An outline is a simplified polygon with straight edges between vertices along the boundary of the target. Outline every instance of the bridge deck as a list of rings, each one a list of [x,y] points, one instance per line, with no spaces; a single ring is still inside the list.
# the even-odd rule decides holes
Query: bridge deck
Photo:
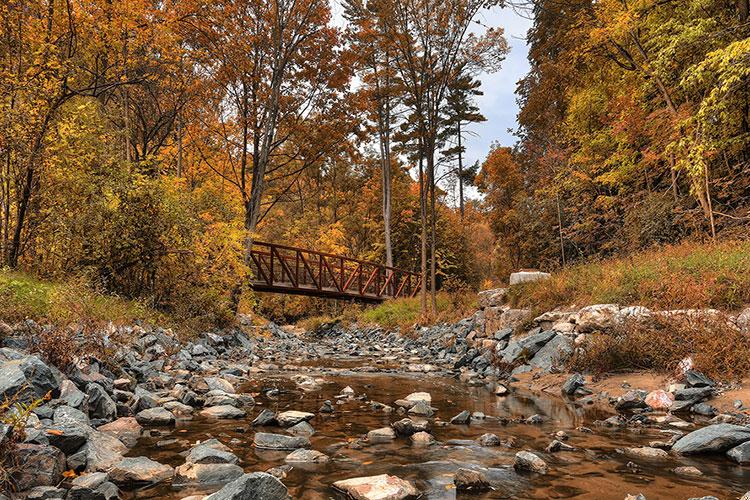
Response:
[[[332,254],[293,247],[255,241],[251,253],[251,268],[253,275],[250,284],[254,291],[343,299],[353,299],[368,302],[379,302],[388,298],[413,297],[418,293],[421,285],[421,278],[419,274],[374,263]]]

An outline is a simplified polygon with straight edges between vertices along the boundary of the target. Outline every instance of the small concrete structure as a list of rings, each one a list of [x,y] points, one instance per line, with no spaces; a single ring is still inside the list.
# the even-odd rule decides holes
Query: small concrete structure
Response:
[[[548,273],[536,271],[524,271],[520,272],[511,273],[509,281],[510,285],[515,285],[528,282],[532,282],[547,279],[548,279],[552,276]]]

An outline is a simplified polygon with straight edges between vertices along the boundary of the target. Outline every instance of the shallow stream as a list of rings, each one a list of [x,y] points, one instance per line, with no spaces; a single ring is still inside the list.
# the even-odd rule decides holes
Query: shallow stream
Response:
[[[317,415],[310,423],[317,432],[310,438],[313,448],[332,457],[330,464],[295,466],[283,480],[294,499],[343,499],[330,485],[340,479],[388,473],[413,481],[426,499],[477,498],[547,498],[622,499],[628,494],[643,493],[647,499],[683,499],[713,495],[721,499],[737,498],[750,489],[750,469],[734,465],[723,457],[677,458],[654,462],[629,458],[616,450],[627,447],[644,446],[654,440],[667,441],[670,436],[656,428],[611,430],[594,426],[594,421],[609,416],[600,411],[579,409],[552,395],[515,392],[501,398],[485,387],[468,387],[455,379],[440,376],[353,372],[351,363],[344,368],[302,372],[325,380],[318,391],[303,392],[291,379],[295,372],[260,373],[240,391],[255,394],[257,405],[241,420],[210,420],[200,416],[178,423],[174,429],[151,428],[140,440],[131,456],[145,456],[176,467],[185,463],[182,453],[198,441],[217,437],[239,457],[246,472],[261,471],[284,464],[286,453],[254,449],[252,420],[262,409],[311,411]],[[432,433],[439,443],[426,447],[413,446],[407,437],[384,444],[351,445],[370,430],[388,426],[405,416],[372,409],[370,400],[389,405],[413,392],[430,392],[436,420],[446,422],[463,410],[483,413],[489,417],[467,425],[433,424]],[[458,467],[481,468],[495,489],[481,494],[457,494],[452,479]],[[512,466],[516,451],[533,450],[549,464],[548,475],[516,474]],[[164,484],[132,493],[135,498],[179,498],[215,491],[189,487],[180,489]],[[544,450],[558,430],[565,431],[576,451],[548,453]],[[494,433],[503,441],[513,438],[513,446],[483,447],[470,442],[485,433]],[[693,465],[703,472],[703,477],[689,478],[674,474],[672,468]],[[335,405],[336,397],[346,385],[354,389],[356,397]],[[325,400],[333,400],[336,411],[332,415],[317,413]],[[536,413],[545,417],[542,424],[527,424],[521,420]],[[277,397],[267,397],[264,392],[272,387],[280,390]],[[284,433],[282,428],[264,427],[257,431]],[[593,429],[593,433],[578,429],[583,426]]]

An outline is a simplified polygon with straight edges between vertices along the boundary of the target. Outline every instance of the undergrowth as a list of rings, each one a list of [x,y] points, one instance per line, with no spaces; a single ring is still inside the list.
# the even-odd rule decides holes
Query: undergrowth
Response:
[[[589,335],[571,361],[570,368],[574,371],[590,372],[596,375],[622,371],[650,370],[663,373],[674,372],[681,360],[691,357],[695,368],[718,380],[735,380],[750,375],[750,344],[747,337],[723,315],[703,315],[655,315],[647,321],[630,321],[607,332]]]
[[[735,310],[750,302],[750,241],[731,241],[713,244],[686,243],[649,250],[631,256],[572,266],[553,274],[550,279],[511,287],[509,291],[509,302],[516,307],[530,308],[535,311],[548,311],[558,307],[604,303],[617,303],[623,305],[641,305],[657,310],[710,307],[725,310]]]

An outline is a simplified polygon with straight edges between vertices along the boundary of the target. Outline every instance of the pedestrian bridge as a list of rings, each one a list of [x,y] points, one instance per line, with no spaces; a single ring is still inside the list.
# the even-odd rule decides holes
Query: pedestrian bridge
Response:
[[[333,254],[300,248],[264,242],[254,242],[251,251],[251,260],[250,265],[253,277],[250,284],[254,291],[339,299],[351,299],[369,302],[379,302],[390,298],[413,297],[419,292],[422,283],[420,274],[392,267]]]

